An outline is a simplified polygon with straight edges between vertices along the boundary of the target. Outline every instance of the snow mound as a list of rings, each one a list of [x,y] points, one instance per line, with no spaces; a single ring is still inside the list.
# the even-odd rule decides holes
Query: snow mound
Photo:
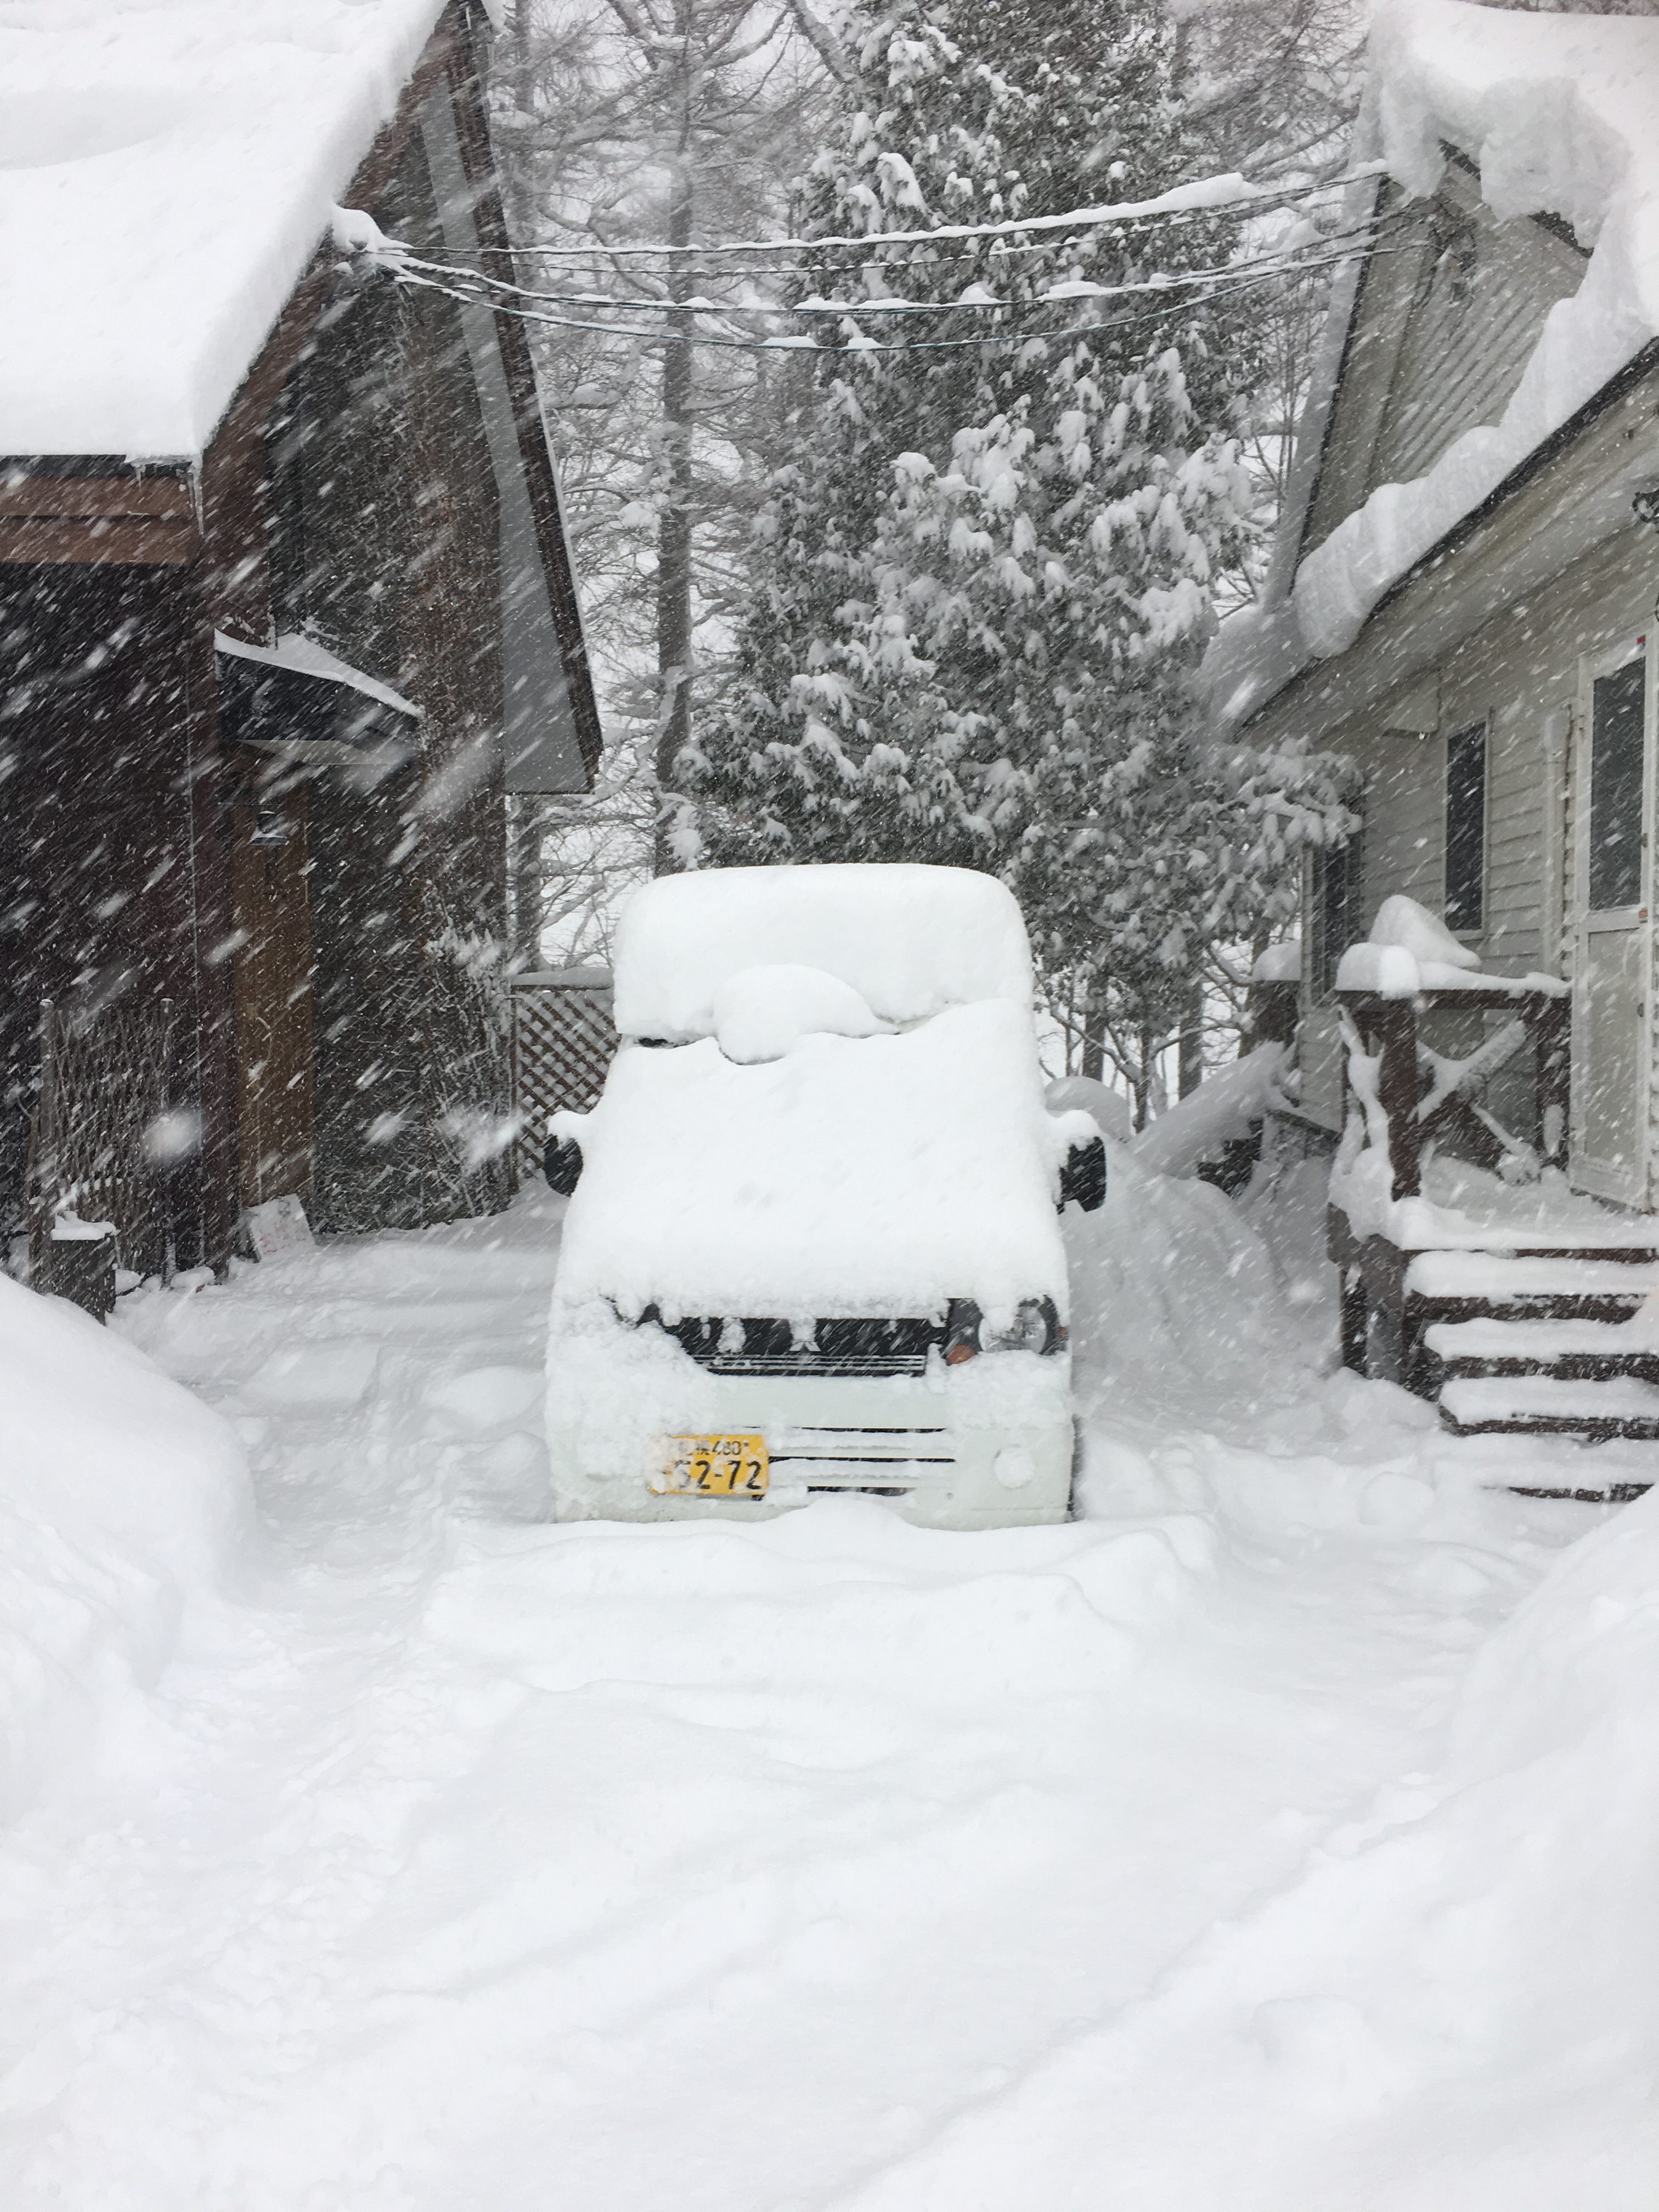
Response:
[[[1092,1215],[1068,1207],[1063,1220],[1073,1305],[1073,1358],[1079,1399],[1086,1411],[1109,1389],[1158,1401],[1258,1388],[1280,1331],[1280,1303],[1276,1271],[1266,1245],[1235,1206],[1212,1185],[1151,1171],[1136,1147],[1109,1145],[1106,1204]]]
[[[1280,1044],[1262,1044],[1241,1059],[1212,1072],[1188,1097],[1177,1102],[1133,1139],[1133,1150],[1143,1168],[1168,1176],[1190,1176],[1200,1163],[1218,1158],[1226,1143],[1244,1135],[1280,1096],[1279,1080],[1291,1056],[1289,1047]]]
[[[10,1818],[53,1769],[161,1672],[191,1594],[218,1579],[249,1505],[242,1449],[227,1424],[132,1346],[73,1307],[0,1278],[0,1818]]]
[[[1291,595],[1306,647],[1322,659],[1346,651],[1386,590],[1659,333],[1659,21],[1501,10],[1457,0],[1395,0],[1378,11],[1371,36],[1383,159],[1390,173],[1416,196],[1431,194],[1443,169],[1448,141],[1479,162],[1483,198],[1501,219],[1543,212],[1563,216],[1594,250],[1579,291],[1553,307],[1520,383],[1498,424],[1474,428],[1451,442],[1421,477],[1381,487],[1301,562]]]
[[[1257,958],[1252,968],[1250,979],[1253,983],[1268,984],[1299,981],[1301,974],[1301,945],[1299,938],[1293,937],[1267,947]]]
[[[1479,953],[1461,943],[1436,915],[1411,897],[1396,893],[1382,901],[1368,936],[1372,945],[1397,947],[1409,953],[1415,961],[1477,970],[1480,964]]]
[[[884,1029],[855,988],[822,968],[783,963],[750,968],[724,981],[714,992],[711,1007],[715,1036],[725,1057],[737,1063],[751,1064],[780,1059],[808,1034],[824,1034],[861,1038]]]
[[[1029,945],[1018,903],[1004,885],[981,872],[918,865],[842,864],[704,871],[660,878],[637,892],[620,918],[616,950],[616,1022],[624,1036],[682,1040],[714,1035],[715,992],[744,970],[775,963],[821,969],[851,987],[881,1021],[922,1020],[951,1006],[996,999],[1029,1007],[1033,992]]]

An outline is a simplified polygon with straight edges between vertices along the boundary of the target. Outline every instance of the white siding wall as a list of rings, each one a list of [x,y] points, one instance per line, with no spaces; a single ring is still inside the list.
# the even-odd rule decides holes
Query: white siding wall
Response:
[[[1659,586],[1659,537],[1632,526],[1574,564],[1546,592],[1504,611],[1456,648],[1439,672],[1439,735],[1421,737],[1381,730],[1375,714],[1359,716],[1328,741],[1362,763],[1365,782],[1364,915],[1368,923],[1384,896],[1404,891],[1437,914],[1443,910],[1444,736],[1485,719],[1488,730],[1486,929],[1476,943],[1484,963],[1500,972],[1565,972],[1556,934],[1564,841],[1571,837],[1560,723],[1577,697],[1580,656],[1598,655],[1642,631],[1654,617]],[[1310,1117],[1336,1127],[1340,1092],[1333,1013],[1304,1005],[1304,1101]],[[1659,1070],[1656,1066],[1653,1109],[1659,1136]]]

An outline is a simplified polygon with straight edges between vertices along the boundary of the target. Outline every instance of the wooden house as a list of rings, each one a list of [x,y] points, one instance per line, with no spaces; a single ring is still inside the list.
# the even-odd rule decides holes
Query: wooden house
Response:
[[[30,160],[0,173],[9,295],[0,409],[0,1202],[13,1232],[27,1224],[44,1281],[76,1217],[114,1220],[125,1267],[222,1263],[250,1206],[295,1194],[325,1231],[417,1224],[503,1202],[509,1133],[504,986],[508,795],[590,788],[599,734],[554,476],[523,324],[398,283],[355,247],[373,226],[430,260],[509,267],[483,88],[489,22],[474,0],[380,0],[283,10],[124,9],[110,2],[0,28],[0,70],[28,124]]]
[[[1348,226],[1367,241],[1337,289],[1327,356],[1301,422],[1292,490],[1264,605],[1226,629],[1212,662],[1222,722],[1253,741],[1330,748],[1353,763],[1360,830],[1343,849],[1316,855],[1306,878],[1300,1004],[1302,1113],[1344,1144],[1330,1218],[1330,1254],[1343,1270],[1346,1358],[1437,1396],[1451,1426],[1659,1436],[1659,1360],[1624,1327],[1659,1279],[1659,1006],[1654,938],[1659,556],[1659,23],[1478,10],[1428,1],[1389,21],[1377,52],[1365,178],[1350,189]],[[1413,901],[1449,931],[1445,957],[1409,969],[1354,953],[1388,899]]]

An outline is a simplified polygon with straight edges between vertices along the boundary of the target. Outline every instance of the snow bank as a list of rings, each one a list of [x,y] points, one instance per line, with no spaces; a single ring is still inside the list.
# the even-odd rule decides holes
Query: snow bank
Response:
[[[386,123],[440,13],[440,0],[173,0],[133,8],[113,0],[15,0],[0,27],[0,260],[6,271],[6,342],[0,352],[0,453],[194,458],[200,453],[330,225],[333,208]]]
[[[1267,1249],[1237,1207],[1212,1186],[1151,1171],[1136,1148],[1111,1145],[1106,1204],[1092,1215],[1069,1207],[1063,1219],[1073,1301],[1073,1363],[1080,1403],[1088,1411],[1106,1390],[1157,1405],[1196,1394],[1207,1399],[1258,1389],[1264,1371],[1282,1358],[1282,1305],[1276,1273]]]
[[[1291,1057],[1290,1048],[1281,1044],[1263,1044],[1237,1060],[1209,1073],[1194,1092],[1176,1103],[1133,1139],[1133,1149],[1139,1163],[1152,1172],[1172,1176],[1190,1175],[1202,1161],[1218,1158],[1227,1142],[1245,1135],[1274,1101],[1283,1103],[1279,1083]]]
[[[1521,381],[1498,425],[1475,427],[1452,442],[1422,477],[1380,488],[1300,564],[1291,592],[1295,617],[1308,649],[1322,659],[1345,651],[1388,588],[1659,332],[1659,21],[1505,11],[1452,0],[1391,0],[1375,19],[1371,53],[1387,169],[1414,196],[1431,194],[1444,167],[1443,139],[1479,161],[1483,198],[1501,219],[1547,211],[1564,217],[1594,251],[1578,293],[1553,307]]]
[[[64,1301],[40,1297],[0,1276],[0,1817],[9,1817],[75,1742],[96,1732],[136,1688],[152,1683],[170,1653],[189,1594],[216,1578],[248,1503],[242,1450],[228,1425],[136,1349]]]
[[[712,1037],[676,1047],[623,1046],[591,1115],[556,1116],[555,1127],[580,1142],[585,1167],[566,1220],[556,1297],[563,1309],[608,1299],[629,1317],[655,1302],[670,1315],[827,1316],[941,1314],[951,1297],[975,1297],[988,1314],[1011,1316],[1019,1300],[1049,1295],[1065,1310],[1065,1271],[1053,1200],[1061,1154],[1082,1130],[1046,1113],[1030,1012],[1005,999],[951,1008],[904,1034],[862,1037],[806,1034],[781,1059],[736,1065]]]
[[[784,963],[824,970],[856,990],[876,1016],[892,1023],[923,1019],[951,1005],[999,999],[1028,1007],[1033,994],[1030,953],[1023,918],[1013,896],[993,878],[970,871],[915,865],[848,864],[705,871],[660,878],[637,893],[621,916],[616,949],[616,1020],[624,1036],[684,1039],[714,1034],[714,994],[730,979],[749,969]]]
[[[1301,945],[1299,938],[1293,937],[1267,947],[1255,961],[1252,968],[1250,980],[1252,983],[1268,984],[1299,982],[1301,975]]]

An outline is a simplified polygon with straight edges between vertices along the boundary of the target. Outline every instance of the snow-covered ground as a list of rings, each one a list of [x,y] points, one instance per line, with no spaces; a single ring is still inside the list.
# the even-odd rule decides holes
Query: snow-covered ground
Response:
[[[548,1524],[539,1366],[561,1204],[528,1200],[500,1220],[374,1240],[243,1272],[226,1288],[125,1299],[118,1329],[228,1418],[247,1449],[259,1522],[178,1499],[201,1542],[166,1547],[88,1473],[62,1472],[21,1498],[56,1605],[0,1639],[33,1752],[29,1794],[0,1839],[0,2203],[87,2212],[1205,2212],[1651,2210],[1659,2155],[1650,2094],[1659,2051],[1651,1713],[1659,1683],[1659,1497],[1620,1512],[1508,1495],[1497,1479],[1574,1480],[1577,1447],[1444,1439],[1428,1409],[1387,1386],[1325,1376],[1317,1170],[1291,1170],[1243,1217],[1212,1190],[1153,1177],[1118,1152],[1107,1209],[1069,1218],[1088,1428],[1083,1518],[1068,1527],[966,1535],[909,1528],[874,1501],[825,1501],[767,1526]],[[130,1361],[109,1384],[137,1440],[162,1385]],[[188,1438],[204,1485],[234,1487],[233,1438]]]

